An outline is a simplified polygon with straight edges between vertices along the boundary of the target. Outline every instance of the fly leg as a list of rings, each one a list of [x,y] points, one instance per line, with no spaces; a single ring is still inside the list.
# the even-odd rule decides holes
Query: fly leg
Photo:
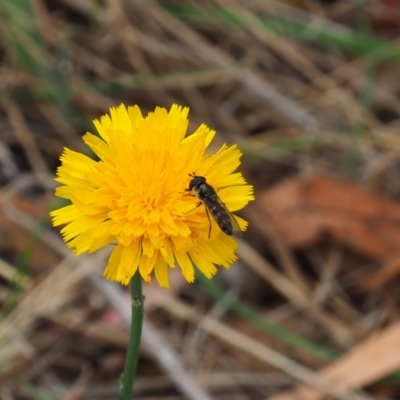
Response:
[[[212,225],[208,209],[209,208],[205,207],[206,211],[206,213],[209,223],[209,227],[208,238],[210,238],[211,231]]]
[[[185,215],[189,213],[190,213],[196,209],[201,205],[203,204],[202,202],[198,202],[196,206],[192,209],[187,212],[184,213]]]
[[[206,213],[209,223],[209,227],[208,238],[210,238],[211,233],[212,225],[209,212],[207,207],[205,207]],[[189,211],[185,213],[185,215],[193,211],[203,204],[202,202],[198,202],[196,206],[192,209]]]

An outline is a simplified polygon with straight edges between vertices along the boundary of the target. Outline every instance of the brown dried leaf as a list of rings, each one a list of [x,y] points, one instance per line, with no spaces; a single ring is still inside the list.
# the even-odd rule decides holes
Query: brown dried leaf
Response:
[[[400,323],[396,323],[383,331],[371,336],[351,350],[345,355],[337,361],[322,369],[320,374],[334,383],[345,392],[347,390],[354,390],[370,384],[385,377],[400,367],[400,353],[394,350],[399,348],[400,344]],[[304,385],[298,385],[295,389],[270,397],[269,400],[292,400],[299,399],[316,400],[324,398],[325,394],[314,388]]]
[[[389,256],[397,253],[400,246],[400,204],[376,195],[351,183],[327,176],[315,176],[310,178],[295,178],[264,192],[258,198],[259,205],[270,217],[277,229],[289,244],[298,247],[303,247],[311,245],[319,238],[322,233],[327,233],[344,243],[373,258],[380,258]]]

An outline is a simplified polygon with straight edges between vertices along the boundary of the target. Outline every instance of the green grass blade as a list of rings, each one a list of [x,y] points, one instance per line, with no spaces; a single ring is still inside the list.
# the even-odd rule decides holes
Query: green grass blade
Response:
[[[196,282],[199,283],[203,290],[218,302],[224,304],[226,307],[237,315],[258,327],[268,334],[285,343],[307,352],[321,359],[330,361],[340,356],[340,353],[330,348],[319,345],[301,336],[296,334],[281,326],[270,321],[266,318],[258,313],[250,307],[244,304],[222,289],[215,279],[209,280],[197,270],[196,277]]]
[[[396,61],[400,60],[400,46],[394,43],[391,43],[372,35],[364,32],[359,33],[346,30],[337,30],[333,29],[327,24],[325,25],[309,24],[292,19],[286,19],[275,16],[257,14],[253,14],[253,16],[265,30],[287,37],[311,43],[355,55],[364,55],[368,54],[377,60],[384,61]],[[241,14],[240,12],[228,7],[198,8],[186,5],[165,5],[164,10],[173,17],[182,21],[192,23],[198,23],[217,22],[234,29],[241,29],[247,27],[249,23]]]

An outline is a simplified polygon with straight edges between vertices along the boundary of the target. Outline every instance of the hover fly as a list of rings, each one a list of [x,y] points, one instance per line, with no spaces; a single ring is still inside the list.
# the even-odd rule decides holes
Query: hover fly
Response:
[[[188,175],[192,178],[189,183],[189,187],[184,191],[194,191],[197,197],[200,201],[195,208],[199,207],[202,204],[204,204],[209,222],[210,221],[208,237],[210,237],[212,224],[209,215],[210,213],[222,231],[226,234],[240,236],[241,228],[233,215],[229,211],[219,197],[213,187],[206,182],[206,178],[202,176],[198,176],[193,173]]]

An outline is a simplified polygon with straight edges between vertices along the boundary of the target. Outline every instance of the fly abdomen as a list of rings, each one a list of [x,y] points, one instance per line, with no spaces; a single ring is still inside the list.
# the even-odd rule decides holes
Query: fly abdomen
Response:
[[[225,233],[229,235],[233,235],[233,229],[229,214],[226,212],[225,208],[221,206],[217,201],[216,203],[210,204],[208,202],[208,207],[210,212],[220,228]]]

